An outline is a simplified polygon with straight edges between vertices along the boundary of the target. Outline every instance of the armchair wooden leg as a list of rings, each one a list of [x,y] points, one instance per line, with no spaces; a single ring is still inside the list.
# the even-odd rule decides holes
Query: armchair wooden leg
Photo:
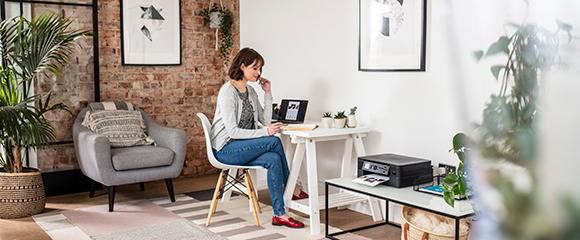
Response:
[[[90,190],[89,197],[92,198],[94,197],[95,187],[95,181],[91,180],[90,186]]]
[[[169,194],[171,201],[171,202],[175,202],[175,197],[172,181],[172,179],[170,178],[166,179],[165,180],[165,181]]]
[[[113,212],[114,205],[115,191],[116,186],[109,186],[108,192],[109,202],[109,212]]]
[[[140,191],[144,191],[145,190],[144,187],[144,182],[140,182],[139,184],[140,188]]]
[[[218,199],[217,199],[220,194],[224,180],[225,175],[227,170],[222,170],[219,176],[218,181],[216,185],[214,193],[210,207],[206,224],[206,226],[209,226],[212,214],[214,213],[217,206]]]
[[[253,194],[250,185],[251,187],[251,179],[249,175],[249,173],[247,169],[244,169],[244,178],[247,188],[248,195],[250,206],[252,210],[254,217],[256,226],[260,226],[259,221],[257,215],[257,210],[255,204],[255,195]]]

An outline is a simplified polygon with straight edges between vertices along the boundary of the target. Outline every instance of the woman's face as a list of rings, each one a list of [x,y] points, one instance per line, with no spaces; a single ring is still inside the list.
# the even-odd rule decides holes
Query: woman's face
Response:
[[[252,82],[256,82],[258,78],[261,74],[261,64],[256,61],[254,61],[251,65],[247,66],[245,66],[242,62],[242,66],[241,64],[240,68],[244,74],[243,75],[243,79],[241,80],[246,80]]]

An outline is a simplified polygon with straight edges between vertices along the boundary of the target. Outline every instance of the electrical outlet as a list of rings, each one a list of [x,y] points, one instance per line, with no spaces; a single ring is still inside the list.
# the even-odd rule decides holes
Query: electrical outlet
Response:
[[[444,168],[445,170],[446,171],[442,174],[445,175],[453,173],[456,173],[456,167],[451,165],[443,164],[440,163],[438,166],[440,168]]]

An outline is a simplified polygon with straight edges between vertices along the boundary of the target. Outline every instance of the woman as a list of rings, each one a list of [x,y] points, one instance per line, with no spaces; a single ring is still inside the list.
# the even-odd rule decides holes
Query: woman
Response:
[[[289,173],[287,161],[280,139],[274,135],[280,131],[282,123],[270,124],[272,113],[272,105],[271,82],[267,79],[260,77],[264,60],[260,54],[251,48],[243,48],[236,56],[232,62],[228,73],[231,80],[222,86],[218,95],[216,111],[211,130],[211,139],[215,157],[222,163],[235,165],[262,166],[267,169],[267,180],[274,213],[272,220],[272,225],[283,225],[293,228],[302,228],[304,224],[291,218],[286,214],[284,206],[283,195]],[[257,93],[251,86],[247,85],[248,82],[257,82],[265,92],[264,101],[265,110],[260,104]],[[299,189],[295,187],[293,199],[302,199],[308,196]]]

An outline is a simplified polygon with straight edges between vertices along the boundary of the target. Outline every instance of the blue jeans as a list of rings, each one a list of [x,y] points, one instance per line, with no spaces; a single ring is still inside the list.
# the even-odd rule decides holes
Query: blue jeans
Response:
[[[267,180],[269,192],[271,197],[274,216],[281,216],[285,214],[283,195],[283,190],[286,186],[289,174],[288,164],[280,138],[276,136],[269,136],[252,139],[245,139],[233,141],[224,147],[219,151],[214,151],[215,157],[222,163],[234,165],[261,166],[267,169]]]

